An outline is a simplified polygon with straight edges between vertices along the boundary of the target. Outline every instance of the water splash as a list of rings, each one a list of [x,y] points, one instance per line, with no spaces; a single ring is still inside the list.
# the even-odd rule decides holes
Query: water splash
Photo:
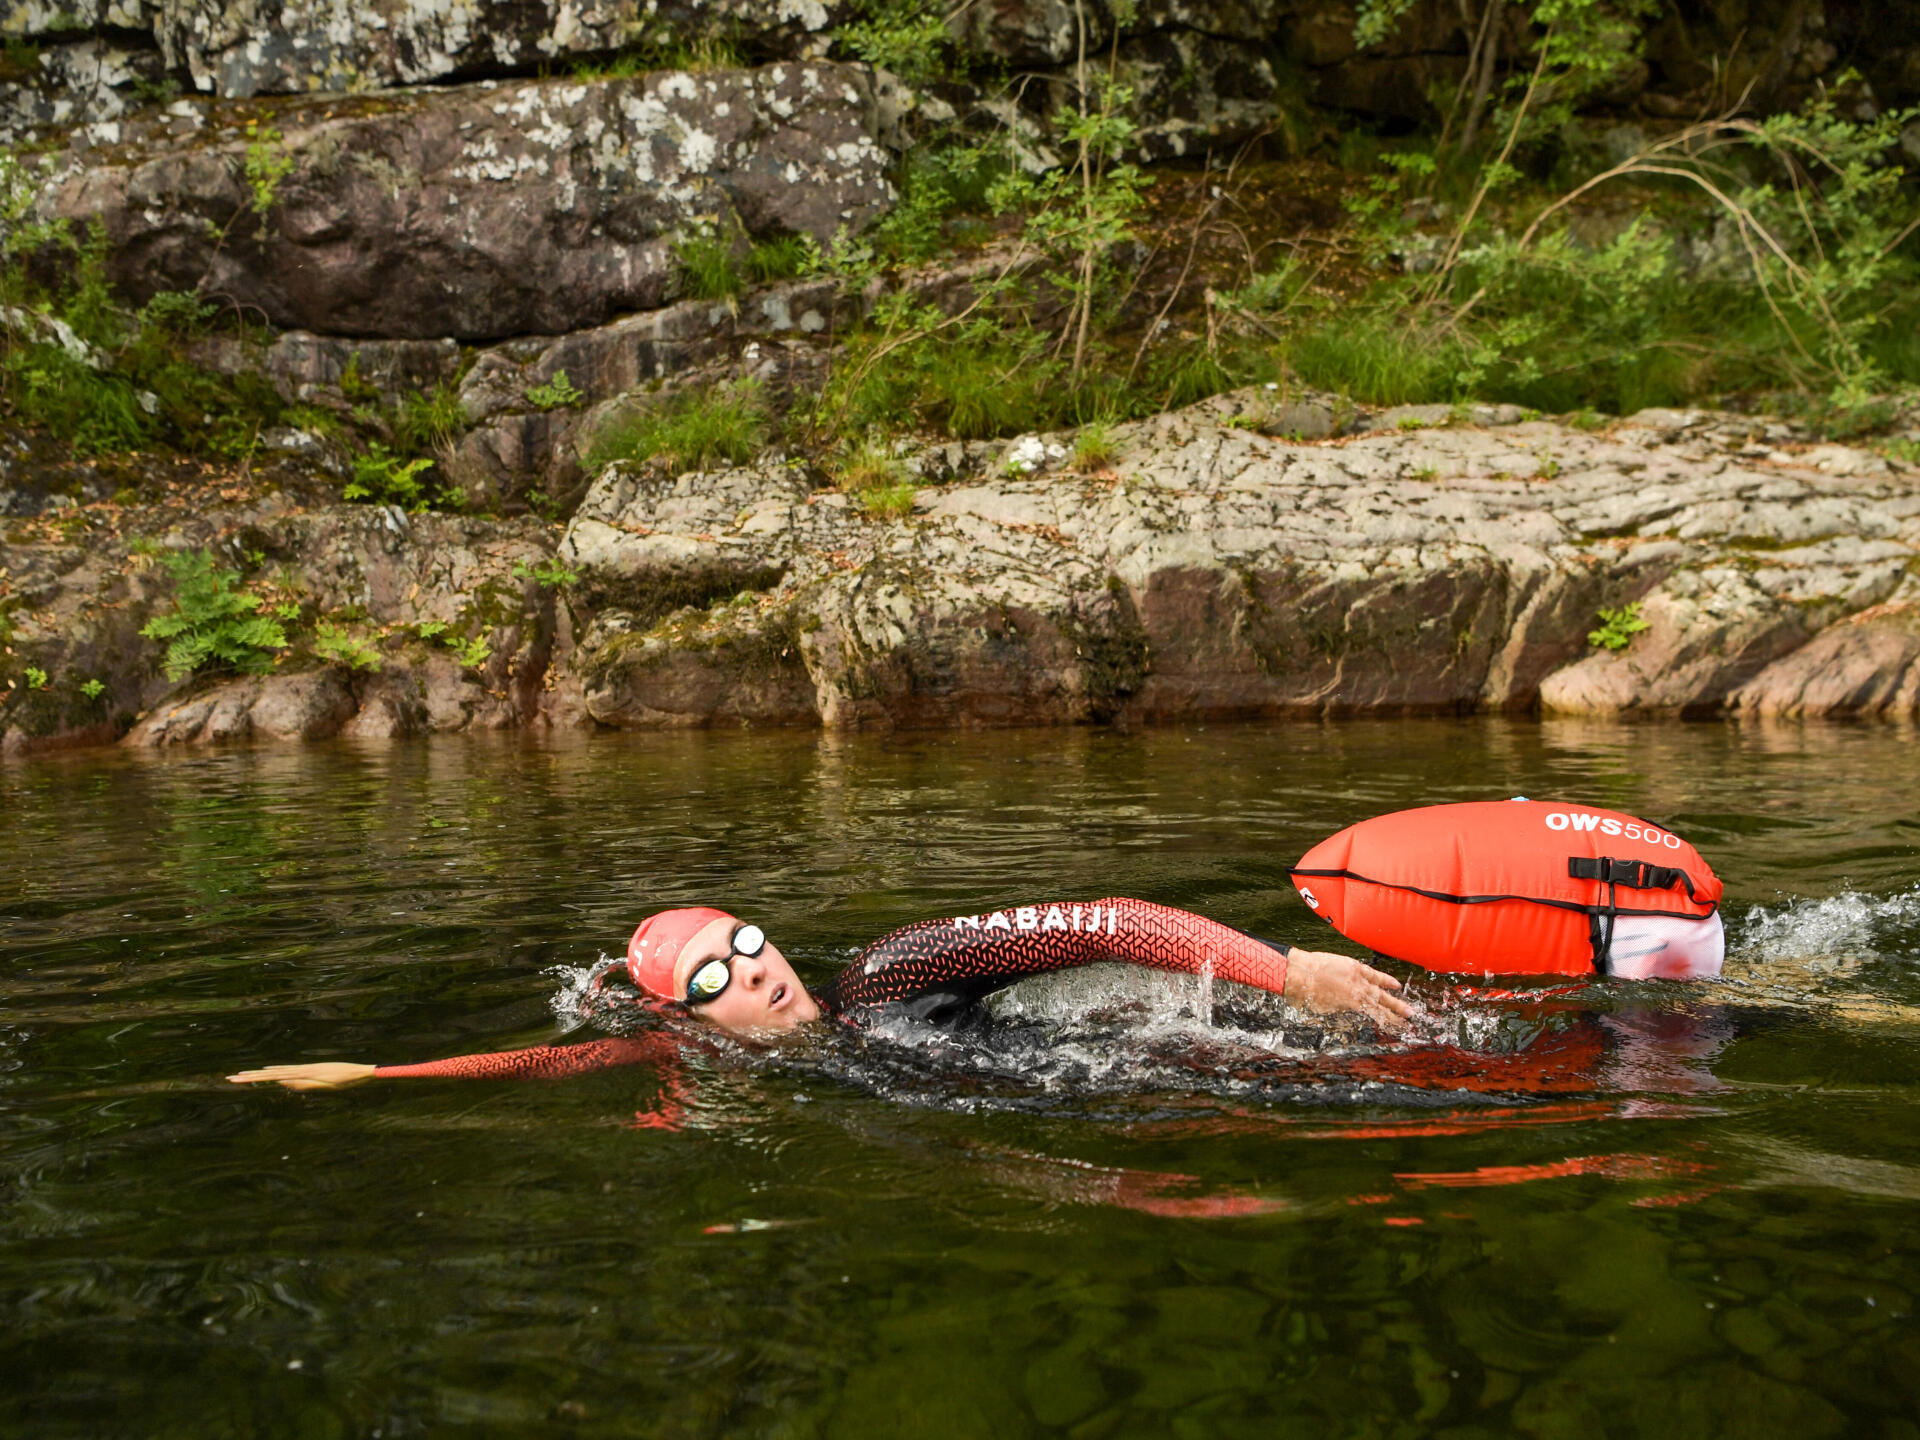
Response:
[[[623,980],[624,958],[603,956],[590,966],[554,965],[542,973],[559,984],[549,999],[549,1007],[561,1027],[561,1034],[568,1034],[590,1023],[601,1029],[618,1030],[618,1016],[632,1009],[632,989],[616,982]]]
[[[1306,1015],[1265,992],[1113,964],[1035,976],[993,996],[976,1020],[948,1027],[893,1013],[856,1027],[829,1024],[773,1046],[731,1041],[693,1022],[694,1037],[726,1073],[813,1076],[909,1106],[966,1112],[1023,1111],[1125,1118],[1224,1102],[1231,1107],[1297,1102],[1319,1107],[1478,1106],[1624,1088],[1600,1061],[1607,1044],[1582,988],[1556,987],[1522,992],[1429,982],[1415,983],[1415,1020],[1401,1036],[1384,1036],[1362,1017]],[[546,973],[560,983],[549,1004],[563,1027],[622,1032],[659,1021],[618,978],[617,959],[585,967],[557,966]]]
[[[1917,953],[1915,927],[1920,927],[1920,884],[1888,897],[1849,891],[1817,900],[1795,898],[1777,906],[1756,906],[1732,927],[1730,957],[1758,965],[1789,961],[1817,961],[1836,966],[1892,957],[1911,958]]]

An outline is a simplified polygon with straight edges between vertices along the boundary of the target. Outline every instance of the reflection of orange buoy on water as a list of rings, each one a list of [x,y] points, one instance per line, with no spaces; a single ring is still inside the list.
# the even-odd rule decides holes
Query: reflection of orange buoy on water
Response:
[[[1718,908],[1723,886],[1693,846],[1668,830],[1619,812],[1572,804],[1516,800],[1442,805],[1392,813],[1350,826],[1311,849],[1290,873],[1305,902],[1344,936],[1381,954],[1439,971],[1487,974],[1610,974],[1638,978],[1696,978],[1718,973],[1725,944]]]

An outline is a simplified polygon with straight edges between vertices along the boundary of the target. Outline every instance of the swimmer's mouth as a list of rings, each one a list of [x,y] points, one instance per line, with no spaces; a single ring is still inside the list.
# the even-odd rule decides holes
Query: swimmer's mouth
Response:
[[[771,993],[768,1004],[770,1009],[777,1010],[783,1008],[790,997],[789,987],[783,982],[777,982]]]

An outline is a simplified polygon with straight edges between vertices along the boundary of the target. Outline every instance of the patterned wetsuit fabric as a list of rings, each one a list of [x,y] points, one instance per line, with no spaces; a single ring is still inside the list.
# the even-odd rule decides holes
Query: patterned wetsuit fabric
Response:
[[[377,1066],[375,1075],[385,1078],[439,1077],[466,1078],[534,1078],[563,1076],[620,1065],[668,1061],[678,1057],[678,1046],[666,1036],[652,1034],[633,1037],[616,1037],[577,1045],[536,1047],[513,1051],[459,1056],[417,1064]]]
[[[1088,902],[1060,902],[917,923],[891,933],[872,944],[815,996],[826,1010],[848,1019],[875,1007],[894,1004],[921,1018],[941,1019],[1027,976],[1111,959],[1169,971],[1198,974],[1210,963],[1214,976],[1281,993],[1287,973],[1286,949],[1185,911],[1125,898],[1109,898]]]

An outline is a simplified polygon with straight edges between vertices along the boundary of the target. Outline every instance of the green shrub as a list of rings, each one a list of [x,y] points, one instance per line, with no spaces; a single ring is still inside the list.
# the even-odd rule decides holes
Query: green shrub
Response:
[[[30,84],[41,78],[39,47],[21,36],[7,35],[0,43],[0,81],[17,84]]]
[[[962,439],[994,438],[1049,426],[1067,392],[1057,381],[1062,367],[1046,355],[1047,337],[1035,330],[1006,332],[991,320],[950,335],[933,335],[889,348],[886,332],[870,332],[849,342],[840,372],[824,397],[823,412],[836,415],[839,429],[858,434],[896,429],[909,422]]]
[[[346,500],[362,500],[381,505],[394,504],[415,513],[428,509],[432,498],[431,486],[420,478],[435,462],[425,459],[403,460],[377,441],[371,443],[366,451],[353,459],[354,478],[342,491]]]
[[[746,63],[743,51],[731,36],[716,35],[687,40],[665,39],[650,41],[625,49],[610,57],[577,65],[572,72],[576,78],[587,80],[627,79],[658,71],[677,70],[695,73],[712,70],[738,68]]]
[[[891,71],[913,87],[944,77],[950,69],[953,41],[940,8],[927,6],[914,0],[861,0],[851,7],[851,18],[835,32],[837,43],[851,55],[869,65]]]
[[[1601,608],[1598,612],[1600,627],[1588,633],[1589,645],[1615,652],[1625,650],[1630,644],[1633,636],[1650,628],[1650,623],[1641,617],[1641,602],[1631,602],[1619,608]]]
[[[700,234],[680,240],[673,247],[684,293],[692,299],[727,300],[737,295],[748,282],[767,283],[796,275],[806,269],[815,250],[806,237],[790,235],[774,237],[753,243],[741,258],[731,242],[713,235]]]
[[[295,167],[295,161],[284,145],[284,137],[276,128],[249,119],[244,127],[247,138],[244,166],[251,198],[251,209],[263,223],[277,201],[280,186]]]
[[[391,422],[394,444],[401,453],[414,457],[449,450],[466,426],[467,418],[455,384],[443,383],[430,391],[410,393],[403,398]]]
[[[674,472],[709,468],[719,462],[741,465],[751,460],[767,440],[772,425],[757,381],[725,383],[706,390],[678,392],[661,405],[638,410],[616,420],[596,437],[588,458],[588,467],[595,472],[616,461],[663,460]]]
[[[451,649],[458,664],[465,669],[478,669],[491,657],[490,641],[483,635],[469,640],[450,634],[445,637],[445,644]]]
[[[836,485],[864,512],[876,519],[902,518],[911,512],[918,487],[903,465],[877,436],[869,435],[847,449],[829,465]]]
[[[372,644],[343,627],[322,619],[316,621],[314,652],[321,659],[342,665],[353,671],[378,671],[381,667],[380,656]]]
[[[1513,139],[1557,135],[1568,98],[1623,63],[1614,26],[1590,0],[1579,0],[1540,44],[1549,82],[1534,93],[1517,74],[1490,125],[1508,138],[1497,161],[1456,155],[1474,172],[1472,191],[1451,237],[1428,236],[1432,273],[1386,280],[1355,302],[1310,300],[1285,328],[1281,356],[1306,382],[1384,404],[1480,397],[1558,412],[1590,408],[1618,413],[1741,392],[1792,393],[1829,428],[1842,426],[1888,388],[1920,383],[1920,256],[1913,185],[1900,160],[1899,135],[1920,111],[1844,112],[1851,76],[1834,75],[1799,113],[1706,121],[1656,136],[1642,151],[1550,199],[1521,185]],[[1356,236],[1373,251],[1403,250],[1412,182],[1434,180],[1432,163],[1388,154],[1393,169],[1354,203]],[[1640,217],[1610,239],[1582,238],[1566,224],[1567,208],[1605,183],[1637,185]],[[1676,238],[1713,224],[1715,244],[1688,274],[1676,263]]]
[[[872,244],[879,254],[895,262],[912,263],[928,259],[945,249],[949,219],[961,210],[986,207],[988,192],[996,180],[1004,180],[1008,170],[999,146],[936,143],[915,149],[903,161],[898,175],[896,203],[871,231]]]
[[[18,423],[42,428],[83,454],[126,451],[164,441],[191,453],[237,458],[252,448],[262,427],[277,423],[284,407],[268,381],[258,375],[219,376],[183,360],[179,346],[207,329],[218,309],[190,292],[161,292],[136,312],[119,305],[107,283],[107,241],[96,225],[79,241],[68,226],[31,224],[23,207],[31,192],[24,169],[13,158],[0,155],[0,305],[29,320],[10,325],[0,353],[0,406]],[[24,257],[47,245],[66,252],[67,260],[50,289],[32,279]]]
[[[556,371],[548,382],[527,388],[527,401],[543,412],[577,405],[585,395],[573,386],[566,371],[562,369]]]
[[[902,464],[878,437],[869,435],[847,449],[829,465],[832,475],[839,489],[850,493],[897,484],[904,477]]]
[[[581,578],[579,573],[555,557],[535,566],[524,561],[516,561],[511,570],[513,578],[524,580],[531,579],[545,589],[557,589],[563,586],[577,584]]]
[[[261,598],[238,588],[239,572],[217,568],[209,551],[163,553],[160,560],[172,579],[175,593],[173,613],[152,618],[140,633],[145,637],[169,641],[164,663],[165,675],[174,682],[203,669],[229,669],[242,673],[263,673],[272,667],[274,652],[286,648],[287,639],[278,620],[257,613],[264,603]]]

